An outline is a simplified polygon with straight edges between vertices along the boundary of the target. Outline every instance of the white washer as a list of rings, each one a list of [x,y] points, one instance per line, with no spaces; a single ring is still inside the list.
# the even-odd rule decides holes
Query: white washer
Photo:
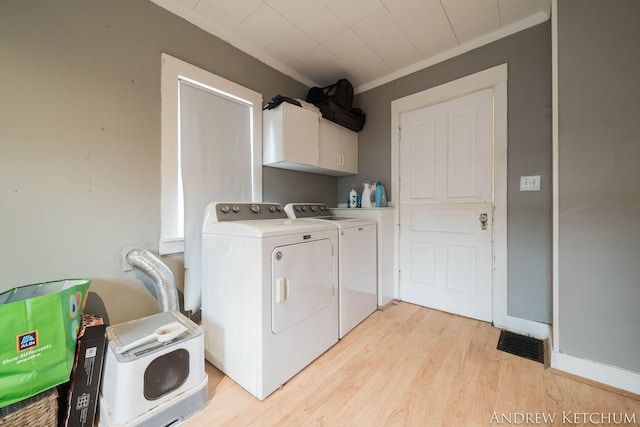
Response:
[[[205,330],[205,358],[261,401],[338,341],[337,248],[337,229],[329,223],[303,223],[289,220],[281,205],[264,203],[212,203],[206,208],[202,239],[203,282],[202,287],[202,324]]]
[[[285,210],[289,218],[305,222],[322,222],[334,224],[339,233],[338,251],[339,255],[338,267],[339,275],[339,318],[340,330],[339,337],[342,338],[377,309],[377,246],[376,221],[367,219],[336,217],[325,204],[317,203],[290,203],[285,206]]]

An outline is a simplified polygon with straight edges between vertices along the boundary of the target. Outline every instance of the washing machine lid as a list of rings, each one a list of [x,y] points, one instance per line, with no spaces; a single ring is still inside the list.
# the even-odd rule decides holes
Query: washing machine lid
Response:
[[[297,221],[324,221],[334,224],[337,228],[342,229],[356,227],[362,227],[376,224],[375,220],[363,218],[343,217],[335,216],[331,209],[323,203],[290,203],[284,206],[284,210],[290,219]]]
[[[203,230],[203,236],[212,235],[220,235],[259,238],[264,238],[297,234],[304,234],[321,231],[333,230],[337,227],[328,221],[292,221],[288,220],[260,220],[238,221],[228,221],[206,224]]]
[[[342,230],[345,229],[357,228],[370,227],[374,227],[374,229],[378,226],[375,220],[356,218],[343,218],[338,220],[334,221],[338,228]]]

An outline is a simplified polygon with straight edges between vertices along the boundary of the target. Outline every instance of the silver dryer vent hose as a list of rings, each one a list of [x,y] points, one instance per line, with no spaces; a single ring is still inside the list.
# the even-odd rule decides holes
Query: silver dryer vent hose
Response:
[[[131,266],[147,275],[153,281],[156,291],[158,302],[161,310],[165,312],[170,310],[179,311],[179,302],[176,284],[173,274],[166,264],[161,261],[156,255],[145,249],[133,249],[127,253],[126,259]]]

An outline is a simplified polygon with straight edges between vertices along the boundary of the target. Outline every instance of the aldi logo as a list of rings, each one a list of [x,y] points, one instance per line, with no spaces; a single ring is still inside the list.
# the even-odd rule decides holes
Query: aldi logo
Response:
[[[36,330],[17,336],[17,352],[21,352],[28,349],[33,348],[38,346],[38,331]]]

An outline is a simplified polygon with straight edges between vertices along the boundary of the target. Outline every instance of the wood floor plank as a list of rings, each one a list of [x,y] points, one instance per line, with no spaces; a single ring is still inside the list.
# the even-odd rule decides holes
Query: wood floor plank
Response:
[[[400,303],[374,313],[331,348],[265,400],[259,401],[207,362],[210,401],[206,408],[184,423],[185,427],[236,426],[264,427],[269,426],[367,426],[490,426],[499,424],[493,417],[511,417],[514,422],[525,416],[554,415],[554,420],[542,425],[569,425],[563,415],[584,413],[606,414],[610,412],[640,422],[640,401],[555,374],[539,363],[496,350],[500,331],[489,324],[405,303]],[[585,422],[572,425],[591,425]]]

